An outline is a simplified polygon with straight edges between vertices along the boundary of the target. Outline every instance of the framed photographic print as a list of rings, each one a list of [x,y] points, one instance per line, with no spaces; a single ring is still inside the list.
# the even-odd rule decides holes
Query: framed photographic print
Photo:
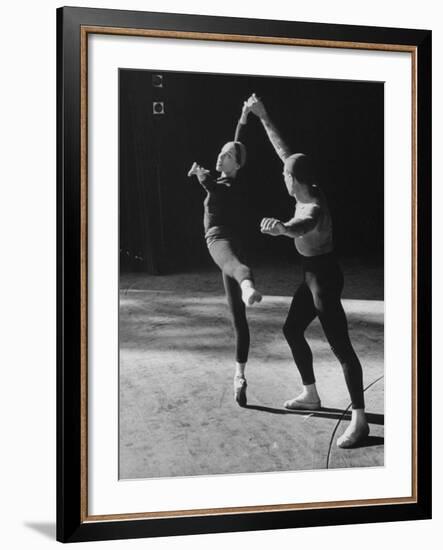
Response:
[[[58,452],[57,539],[64,542],[420,519],[431,517],[431,31],[62,7],[57,11],[58,137]]]

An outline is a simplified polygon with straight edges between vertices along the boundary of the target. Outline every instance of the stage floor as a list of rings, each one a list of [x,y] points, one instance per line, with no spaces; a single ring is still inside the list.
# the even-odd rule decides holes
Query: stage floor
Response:
[[[313,350],[317,383],[323,408],[315,412],[298,412],[285,410],[282,403],[302,390],[299,375],[281,331],[293,292],[300,275],[297,267],[283,266],[263,267],[256,271],[257,283],[264,292],[264,302],[248,309],[251,337],[251,349],[246,375],[248,382],[248,406],[242,409],[233,401],[233,337],[219,273],[214,269],[164,276],[125,274],[120,279],[120,472],[120,479],[146,478],[358,467],[379,467],[384,465],[384,328],[383,270],[374,263],[343,262],[346,282],[343,304],[348,316],[351,339],[363,365],[366,406],[372,433],[362,447],[349,450],[337,449],[336,440],[346,428],[350,417],[349,399],[340,365],[330,350],[317,319],[308,329],[307,336]]]

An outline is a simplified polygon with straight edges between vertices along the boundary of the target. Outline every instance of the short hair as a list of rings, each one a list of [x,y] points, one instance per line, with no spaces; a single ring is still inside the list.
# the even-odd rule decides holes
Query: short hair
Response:
[[[285,161],[285,169],[295,178],[300,182],[306,184],[311,184],[315,183],[316,177],[315,172],[311,158],[307,155],[303,153],[297,153],[289,156]]]

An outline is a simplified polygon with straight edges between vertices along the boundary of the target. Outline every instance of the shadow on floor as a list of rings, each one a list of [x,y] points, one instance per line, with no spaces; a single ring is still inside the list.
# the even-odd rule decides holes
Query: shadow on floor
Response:
[[[56,539],[56,523],[38,522],[24,522],[24,526],[37,532],[43,535],[47,538],[54,540]]]
[[[351,412],[340,409],[332,408],[322,408],[318,411],[314,411],[292,410],[268,407],[260,405],[248,404],[244,408],[275,414],[285,415],[289,414],[293,415],[312,416],[319,418],[325,418],[341,420],[351,420]],[[384,414],[369,413],[365,413],[369,424],[384,425]]]
[[[378,436],[368,436],[364,442],[362,446],[363,447],[370,447],[375,446],[384,445],[384,437]]]

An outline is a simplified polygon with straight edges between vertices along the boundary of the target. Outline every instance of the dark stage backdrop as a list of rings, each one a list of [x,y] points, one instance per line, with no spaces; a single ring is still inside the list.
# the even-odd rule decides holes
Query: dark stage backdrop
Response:
[[[328,199],[333,216],[336,247],[342,255],[359,257],[372,256],[383,258],[384,224],[384,83],[169,72],[121,69],[120,74],[120,249],[122,270],[170,273],[211,263],[205,245],[202,225],[204,192],[195,179],[189,180],[186,175],[193,161],[213,170],[219,150],[226,141],[232,140],[243,102],[254,92],[262,98],[271,117],[295,152],[309,153],[316,159],[320,183]],[[258,229],[259,220],[265,216],[288,220],[293,215],[294,201],[287,195],[282,176],[282,163],[275,153],[258,119],[250,113],[244,142],[248,152],[248,163],[240,172],[248,199],[248,207],[245,211],[248,247],[256,261],[278,261],[296,257],[291,239],[262,236]],[[164,114],[153,114],[153,102],[163,102]]]

